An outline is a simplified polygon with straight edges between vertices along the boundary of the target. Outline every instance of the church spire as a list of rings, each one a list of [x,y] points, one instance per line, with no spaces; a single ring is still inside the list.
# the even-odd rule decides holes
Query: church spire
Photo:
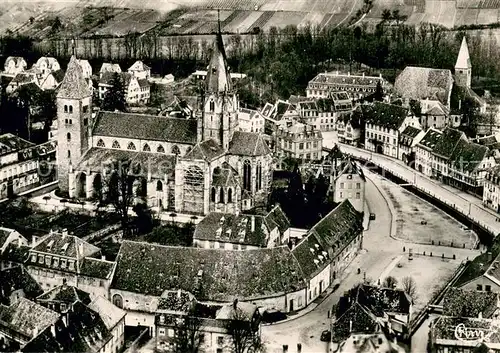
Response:
[[[468,47],[466,40],[466,38],[464,35],[461,45],[458,57],[455,65],[455,69],[467,69],[471,68],[471,64]]]
[[[74,99],[80,99],[93,96],[90,89],[83,76],[82,69],[75,56],[73,55],[70,60],[67,67],[66,73],[61,84],[57,94],[57,98]]]
[[[232,87],[231,80],[227,63],[227,59],[223,42],[219,14],[218,10],[218,27],[211,57],[208,69],[206,82],[207,84],[207,93],[221,93],[231,91]]]

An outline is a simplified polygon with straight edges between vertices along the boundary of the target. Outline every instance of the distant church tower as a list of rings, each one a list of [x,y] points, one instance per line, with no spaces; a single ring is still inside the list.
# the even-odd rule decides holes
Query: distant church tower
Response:
[[[461,46],[455,66],[455,81],[458,86],[470,88],[471,87],[472,69],[468,48],[465,36],[464,36],[462,41]]]
[[[219,28],[214,45],[207,73],[203,102],[203,112],[201,128],[201,132],[202,140],[214,139],[225,149],[229,148],[229,143],[238,124],[238,98],[232,86],[228,65],[219,23]]]
[[[57,94],[57,118],[58,122],[57,139],[58,143],[57,150],[57,158],[59,187],[63,191],[69,191],[69,187],[68,174],[71,170],[72,166],[75,166],[89,147],[89,129],[91,121],[92,107],[92,93],[88,85],[83,77],[82,69],[74,55],[70,59],[66,73]]]

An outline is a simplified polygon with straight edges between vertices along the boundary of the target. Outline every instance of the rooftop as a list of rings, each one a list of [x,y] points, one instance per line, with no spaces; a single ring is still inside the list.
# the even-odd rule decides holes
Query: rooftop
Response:
[[[473,318],[461,317],[440,316],[433,323],[431,327],[431,332],[436,341],[445,340],[448,342],[457,340],[454,328],[462,324],[468,328],[473,328],[476,330],[484,332],[484,336],[482,339],[483,343],[500,343],[500,331],[497,320]],[[477,340],[461,340],[459,345],[464,346],[474,347],[478,345]]]
[[[480,165],[484,158],[488,156],[489,151],[488,147],[483,146],[466,140],[461,139],[454,150],[450,158],[453,162],[453,166],[458,170],[464,172],[472,172],[476,170]]]
[[[78,301],[80,301],[86,305],[88,305],[91,301],[90,295],[88,293],[81,290],[73,286],[63,284],[53,288],[37,297],[36,300],[39,304],[45,302],[58,302],[70,305]]]
[[[26,298],[33,299],[44,292],[38,283],[37,283],[24,267],[23,265],[22,265],[4,269],[0,271],[0,303],[6,305],[10,304],[9,297],[13,291],[22,290]]]
[[[96,312],[100,316],[108,330],[112,330],[124,317],[126,314],[126,312],[114,305],[109,301],[101,296],[96,296],[88,306],[92,310]]]
[[[31,147],[36,145],[32,143],[17,136],[10,133],[5,133],[7,134],[0,135],[0,156],[15,152]]]
[[[467,317],[478,318],[480,314],[484,318],[491,318],[497,309],[499,302],[499,294],[497,293],[481,291],[458,289],[459,288],[450,288],[446,293],[443,300],[443,315],[448,316]]]
[[[341,73],[337,71],[337,72],[320,73],[314,78],[309,82],[309,85],[318,83],[329,84],[352,85],[359,85],[363,86],[376,87],[377,83],[379,82],[383,83],[383,80],[381,76],[377,76],[359,75],[348,73]]]
[[[446,128],[433,149],[432,153],[437,155],[446,159],[450,159],[461,139],[465,139],[465,134],[458,130],[450,128]]]
[[[442,135],[441,131],[430,128],[423,137],[418,144],[420,146],[430,150],[433,151],[436,146]]]
[[[50,233],[39,241],[37,243],[32,249],[31,251],[74,258],[81,259],[85,257],[94,255],[100,252],[99,248],[75,236],[56,233]]]
[[[200,160],[211,161],[220,157],[224,155],[225,153],[224,149],[213,139],[209,139],[198,143],[183,157],[183,159],[196,160]]]
[[[363,115],[367,123],[370,123],[379,126],[381,126],[395,130],[399,129],[403,123],[408,114],[408,109],[397,105],[388,104],[386,103],[376,102],[372,104],[365,104],[360,106]]]
[[[259,133],[246,132],[240,131],[235,131],[229,145],[228,154],[242,156],[255,156],[270,155],[271,151],[263,137],[263,135]]]
[[[62,82],[58,89],[57,94],[57,98],[70,98],[79,99],[87,97],[91,97],[92,93],[83,75],[83,71],[77,60],[75,56],[72,56],[68,64],[67,68],[66,73]]]

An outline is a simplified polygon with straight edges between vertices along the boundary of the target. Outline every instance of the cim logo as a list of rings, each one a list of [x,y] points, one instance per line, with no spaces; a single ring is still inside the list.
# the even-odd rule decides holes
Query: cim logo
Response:
[[[470,328],[466,327],[463,323],[456,326],[454,331],[455,335],[455,336],[458,340],[467,341],[483,340],[493,333],[488,330],[489,329]]]

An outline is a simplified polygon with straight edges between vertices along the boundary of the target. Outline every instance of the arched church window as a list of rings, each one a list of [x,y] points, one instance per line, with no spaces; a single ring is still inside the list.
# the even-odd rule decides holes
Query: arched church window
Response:
[[[228,203],[232,203],[232,190],[230,187],[228,190],[227,201]]]
[[[246,190],[250,191],[251,189],[251,165],[249,160],[245,160],[243,166],[243,189]]]
[[[257,177],[256,188],[257,190],[261,190],[262,186],[262,166],[261,162],[258,162],[256,170]]]
[[[157,152],[160,153],[165,153],[164,147],[161,145],[159,145],[157,149]]]
[[[72,114],[73,112],[73,107],[71,104],[69,107],[69,113]]]
[[[67,141],[71,141],[71,133],[68,132],[67,135]]]
[[[64,112],[67,113],[68,111],[68,106],[66,105],[64,105]]]
[[[216,200],[216,191],[215,187],[212,187],[211,192],[211,202],[214,202],[215,204]]]
[[[127,147],[128,150],[136,150],[136,147],[134,143],[132,142],[130,142]]]
[[[224,190],[222,187],[220,190],[220,198],[219,202],[221,203],[225,203],[224,196]]]
[[[156,190],[159,191],[163,191],[163,184],[161,180],[158,180],[157,183]]]
[[[178,146],[176,145],[174,145],[171,150],[171,153],[175,155],[179,155],[180,154],[180,150]]]
[[[113,304],[118,307],[121,308],[123,308],[123,300],[121,296],[122,295],[116,294],[114,295],[113,296]]]
[[[102,139],[99,139],[98,143],[97,141],[97,147],[100,147],[105,148],[105,144],[103,140]]]
[[[114,142],[113,140],[112,147],[112,148],[116,149],[120,149],[121,148],[119,143],[117,143],[119,142],[115,140]]]
[[[210,110],[212,113],[215,109],[215,103],[212,99],[209,103]]]
[[[151,152],[151,150],[150,146],[146,143],[143,147],[143,151],[147,152]]]

